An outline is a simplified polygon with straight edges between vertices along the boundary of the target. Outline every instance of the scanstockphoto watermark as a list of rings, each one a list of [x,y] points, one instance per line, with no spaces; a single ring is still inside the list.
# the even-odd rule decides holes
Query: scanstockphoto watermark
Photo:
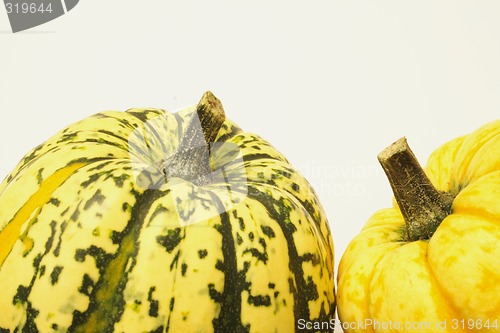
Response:
[[[314,183],[314,188],[320,195],[357,197],[366,195],[367,191],[366,180],[371,178],[384,176],[379,165],[375,164],[371,165],[360,165],[353,162],[346,164],[341,164],[331,165],[321,164],[315,161],[308,161],[298,166],[298,168],[305,177]]]
[[[299,319],[296,326],[300,331],[332,330],[336,327],[340,327],[344,330],[385,330],[390,331],[394,330],[403,331],[426,331],[430,332],[449,331],[454,331],[461,332],[465,330],[481,330],[486,331],[491,330],[497,331],[499,327],[499,319],[446,319],[439,321],[385,321],[369,318],[367,318],[361,321],[351,322],[344,321],[344,322],[334,319],[327,321],[308,321],[304,319]]]
[[[368,329],[379,330],[389,330],[428,331],[436,329],[439,329],[439,325],[424,321],[410,321],[406,322],[394,321],[382,321],[374,319],[368,318],[363,321],[355,322],[339,322],[340,327],[344,330],[364,330]]]
[[[13,34],[14,33],[32,28],[53,20],[65,14],[74,8],[78,4],[79,0],[4,0],[4,4],[10,23]]]

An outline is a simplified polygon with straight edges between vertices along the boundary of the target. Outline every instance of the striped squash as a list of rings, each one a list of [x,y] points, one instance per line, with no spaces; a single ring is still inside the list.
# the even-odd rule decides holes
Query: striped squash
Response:
[[[225,117],[219,101],[208,91],[197,106],[174,114],[158,109],[131,109],[124,112],[109,111],[96,114],[66,128],[27,154],[0,186],[0,332],[295,332],[298,320],[327,322],[334,318],[335,304],[333,268],[333,246],[328,223],[317,197],[308,183],[275,148],[259,136],[245,132]]]

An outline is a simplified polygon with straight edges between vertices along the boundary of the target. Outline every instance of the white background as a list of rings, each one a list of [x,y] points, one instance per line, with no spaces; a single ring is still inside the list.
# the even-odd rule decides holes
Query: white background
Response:
[[[211,90],[222,100],[228,116],[246,130],[257,133],[271,141],[309,180],[317,190],[329,217],[335,242],[337,264],[348,243],[372,213],[391,204],[390,188],[376,161],[376,154],[399,137],[406,136],[416,155],[424,163],[431,151],[449,139],[467,133],[500,115],[500,2],[494,1],[288,1],[198,1],[102,1],[82,0],[72,11],[56,20],[22,33],[12,34],[5,11],[0,8],[0,177],[4,178],[27,151],[70,123],[105,109],[124,110],[131,107],[156,107],[174,110],[196,103],[205,90]]]

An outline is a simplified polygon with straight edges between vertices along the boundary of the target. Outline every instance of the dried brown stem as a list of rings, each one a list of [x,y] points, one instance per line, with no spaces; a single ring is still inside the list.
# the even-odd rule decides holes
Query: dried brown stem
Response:
[[[193,115],[180,141],[179,146],[176,152],[164,161],[164,172],[167,177],[178,177],[190,181],[199,185],[205,183],[207,175],[211,172],[210,161],[210,150],[211,145],[215,140],[220,129],[225,120],[225,114],[221,102],[210,92],[206,92],[201,99],[196,108],[196,112]]]
[[[383,151],[378,155],[378,159],[384,170],[389,180],[398,205],[405,220],[408,236],[408,240],[413,241],[423,239],[429,239],[442,221],[451,212],[452,196],[437,190],[426,175],[407,143],[406,138],[401,138]]]

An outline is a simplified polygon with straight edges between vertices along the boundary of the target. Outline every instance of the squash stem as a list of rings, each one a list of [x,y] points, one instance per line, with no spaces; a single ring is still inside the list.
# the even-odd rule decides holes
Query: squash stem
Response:
[[[430,239],[434,232],[445,217],[450,214],[453,198],[450,194],[439,191],[435,188],[427,176],[413,153],[408,145],[406,138],[401,138],[383,151],[378,155],[378,159],[387,176],[406,225],[408,240],[412,241]]]
[[[179,145],[175,153],[168,157],[163,162],[163,169],[165,174],[168,178],[173,177],[178,177],[196,184],[201,185],[207,182],[211,173],[210,160],[210,155],[211,145],[215,140],[220,129],[225,120],[225,114],[221,103],[212,93],[208,91],[202,97],[196,108],[196,112],[193,115],[180,140]]]

